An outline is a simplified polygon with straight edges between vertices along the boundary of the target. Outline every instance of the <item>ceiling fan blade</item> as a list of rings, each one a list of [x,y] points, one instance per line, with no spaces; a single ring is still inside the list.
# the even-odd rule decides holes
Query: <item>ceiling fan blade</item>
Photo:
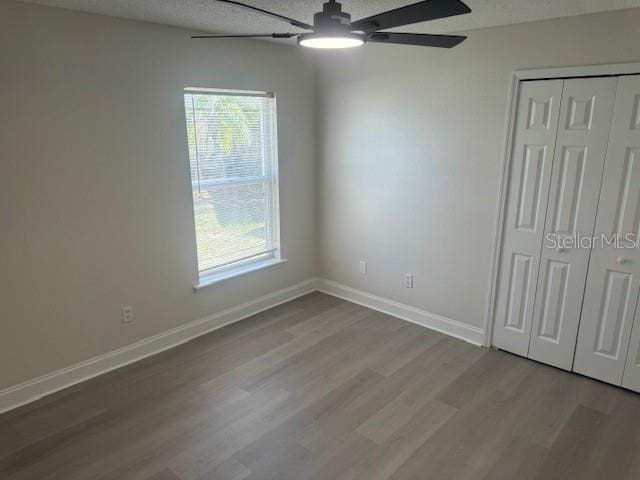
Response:
[[[468,38],[464,36],[446,35],[438,35],[388,32],[377,32],[372,34],[367,38],[367,42],[412,45],[445,48],[452,48]]]
[[[223,38],[266,38],[290,38],[295,37],[299,35],[298,33],[272,33],[270,34],[225,34],[203,35],[195,35],[190,37],[193,39],[200,39]]]
[[[303,29],[307,30],[311,30],[314,28],[312,26],[303,22],[272,12],[256,7],[239,2],[230,0],[217,0],[218,2],[234,5],[248,9],[262,14],[273,18],[285,21],[291,25]]]
[[[366,32],[378,30],[382,30],[432,20],[470,13],[471,9],[460,0],[426,0],[407,6],[381,13],[352,23],[353,30],[361,30]]]

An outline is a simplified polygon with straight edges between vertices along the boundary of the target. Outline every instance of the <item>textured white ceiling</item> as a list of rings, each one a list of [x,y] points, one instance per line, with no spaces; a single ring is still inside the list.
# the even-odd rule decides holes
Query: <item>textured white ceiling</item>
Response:
[[[176,26],[209,32],[240,33],[264,33],[297,31],[297,29],[286,24],[237,7],[222,4],[214,0],[22,0],[33,3]],[[467,15],[413,25],[399,30],[421,33],[442,33],[469,30],[481,28],[629,8],[640,7],[640,0],[465,0],[474,12]],[[320,10],[324,0],[240,0],[255,6],[270,10],[311,24],[314,12]],[[413,3],[418,0],[343,0],[343,9],[352,14],[354,20],[384,11]]]

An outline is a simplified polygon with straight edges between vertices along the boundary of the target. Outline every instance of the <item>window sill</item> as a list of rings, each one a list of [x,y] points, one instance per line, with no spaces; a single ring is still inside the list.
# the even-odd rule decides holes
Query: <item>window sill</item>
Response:
[[[234,278],[240,277],[250,273],[287,263],[288,259],[271,259],[255,263],[225,272],[217,274],[206,276],[200,279],[199,283],[193,287],[196,292],[205,288],[225,281]]]

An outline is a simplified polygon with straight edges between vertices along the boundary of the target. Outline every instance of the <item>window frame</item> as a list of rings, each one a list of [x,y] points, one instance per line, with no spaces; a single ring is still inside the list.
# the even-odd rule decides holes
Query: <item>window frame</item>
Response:
[[[265,185],[265,227],[268,231],[273,247],[261,253],[221,264],[205,270],[200,270],[199,249],[197,239],[197,227],[195,202],[189,148],[187,148],[187,163],[189,171],[189,187],[192,205],[193,228],[195,248],[195,267],[197,282],[194,286],[194,290],[198,290],[225,280],[282,264],[288,261],[282,257],[280,237],[279,161],[277,118],[277,101],[274,92],[210,88],[188,87],[182,90],[185,134],[184,138],[189,144],[189,136],[187,126],[188,113],[185,104],[185,97],[190,94],[202,95],[235,96],[244,96],[268,98],[272,100],[269,142],[271,153],[271,160],[269,165],[265,165],[265,175],[261,176],[242,178],[236,178],[208,181],[207,184],[223,186],[242,185]]]

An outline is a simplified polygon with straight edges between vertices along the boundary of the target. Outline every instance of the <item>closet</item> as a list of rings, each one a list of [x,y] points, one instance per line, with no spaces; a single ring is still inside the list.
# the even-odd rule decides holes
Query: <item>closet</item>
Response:
[[[640,232],[640,76],[601,77],[524,81],[520,85],[512,145],[510,175],[506,202],[494,321],[493,346],[567,370],[640,391],[640,252],[638,236]]]

